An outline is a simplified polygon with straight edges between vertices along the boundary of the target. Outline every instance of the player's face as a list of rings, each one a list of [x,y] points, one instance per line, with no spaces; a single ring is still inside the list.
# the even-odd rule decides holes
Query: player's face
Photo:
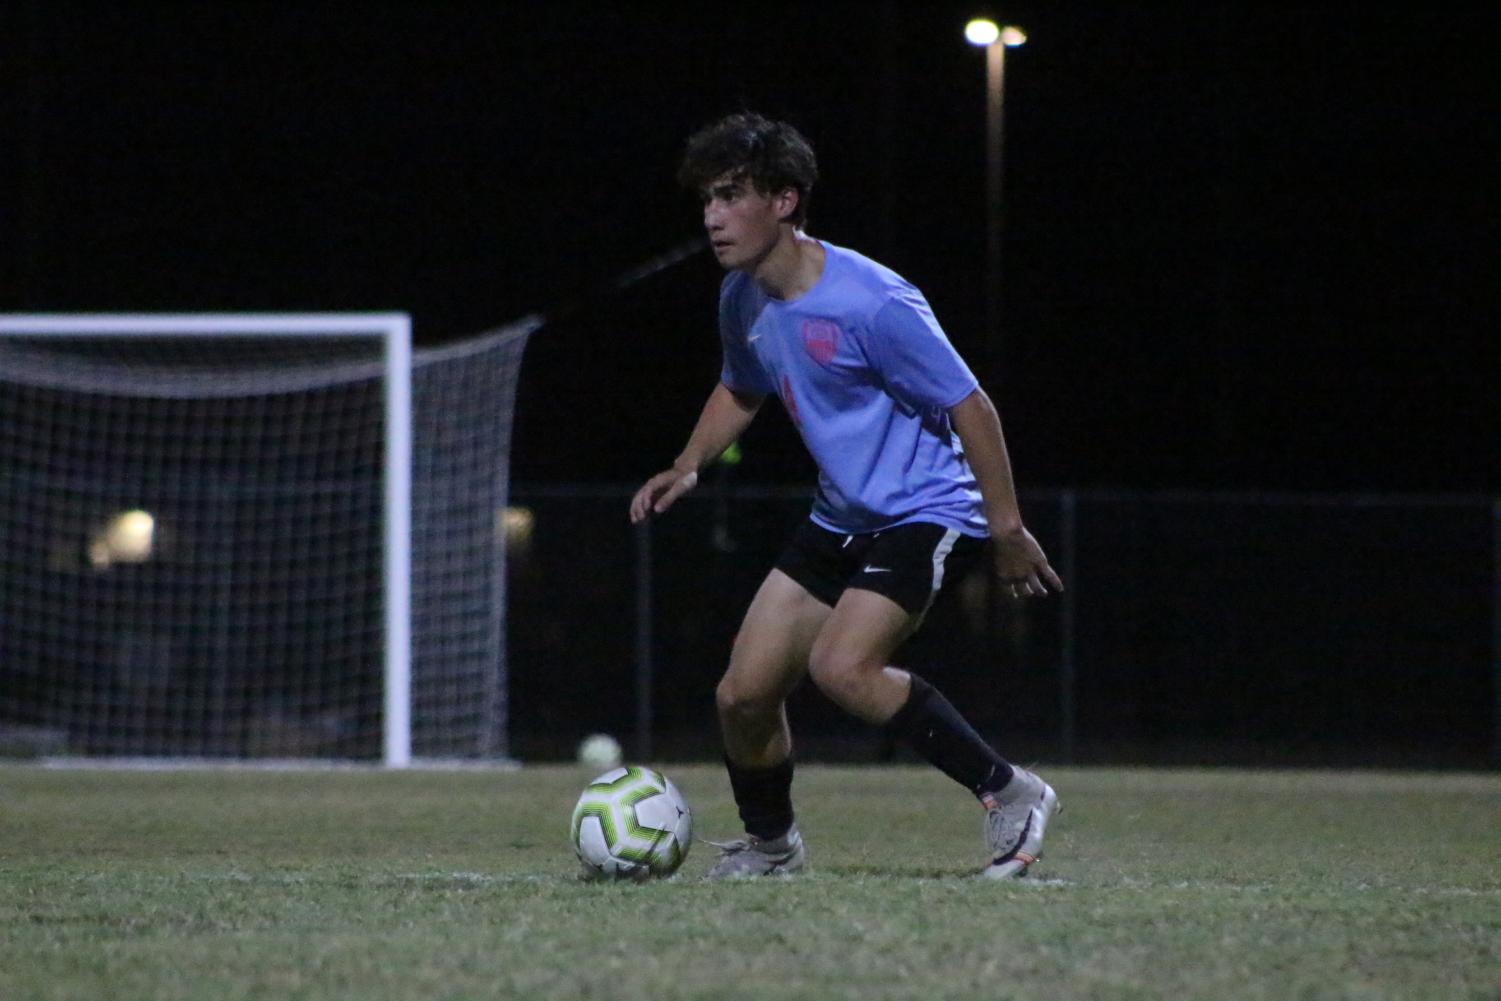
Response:
[[[791,209],[787,202],[788,194],[768,195],[758,192],[748,178],[726,174],[717,179],[701,192],[704,224],[717,260],[727,270],[753,270],[771,251],[779,239],[782,216]]]

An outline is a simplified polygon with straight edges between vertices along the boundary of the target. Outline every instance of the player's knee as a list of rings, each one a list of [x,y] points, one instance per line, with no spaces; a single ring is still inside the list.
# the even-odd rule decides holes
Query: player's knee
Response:
[[[838,705],[845,707],[862,702],[862,693],[868,687],[871,671],[880,669],[882,665],[872,665],[833,644],[815,644],[809,666],[809,673],[820,690]]]
[[[732,675],[728,674],[720,680],[716,690],[716,705],[721,718],[736,720],[751,720],[777,711],[779,701],[775,696],[758,690]]]

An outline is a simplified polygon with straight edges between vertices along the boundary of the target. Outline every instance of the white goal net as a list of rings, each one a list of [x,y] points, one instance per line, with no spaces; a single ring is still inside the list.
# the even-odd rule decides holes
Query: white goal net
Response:
[[[409,324],[404,314],[245,315],[0,317],[0,741],[23,742],[49,753],[116,757],[332,759],[493,758],[507,754],[503,533],[515,382],[531,320],[441,350],[409,352]]]

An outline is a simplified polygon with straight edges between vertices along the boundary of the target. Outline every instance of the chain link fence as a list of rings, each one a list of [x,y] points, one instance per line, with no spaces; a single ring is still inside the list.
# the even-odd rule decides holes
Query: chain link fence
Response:
[[[1418,767],[1501,766],[1501,502],[1489,498],[1035,490],[1022,496],[1024,516],[1069,585],[1066,594],[1024,603],[1003,597],[982,569],[955,583],[895,659],[940,687],[986,737],[1016,760],[1273,765],[1324,764]],[[808,514],[808,491],[734,486],[713,478],[650,526],[632,527],[625,514],[632,487],[520,486],[511,503],[529,513],[529,535],[514,537],[510,555],[510,654],[513,750],[522,760],[567,757],[587,732],[613,732],[639,757],[718,759],[713,693],[744,609],[794,527]],[[822,760],[884,760],[899,754],[876,730],[846,716],[806,682],[788,704],[800,758]]]

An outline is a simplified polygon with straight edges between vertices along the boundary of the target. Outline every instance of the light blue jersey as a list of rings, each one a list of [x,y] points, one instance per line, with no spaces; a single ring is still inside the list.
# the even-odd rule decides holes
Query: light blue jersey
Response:
[[[856,252],[824,242],[825,264],[817,284],[794,301],[769,298],[743,271],[728,274],[721,288],[719,322],[723,353],[722,383],[736,392],[779,395],[821,472],[811,519],[833,532],[861,534],[919,521],[935,522],[974,536],[988,535],[977,486],[946,412],[977,389],[977,380],[951,345],[920,291],[893,272]]]

